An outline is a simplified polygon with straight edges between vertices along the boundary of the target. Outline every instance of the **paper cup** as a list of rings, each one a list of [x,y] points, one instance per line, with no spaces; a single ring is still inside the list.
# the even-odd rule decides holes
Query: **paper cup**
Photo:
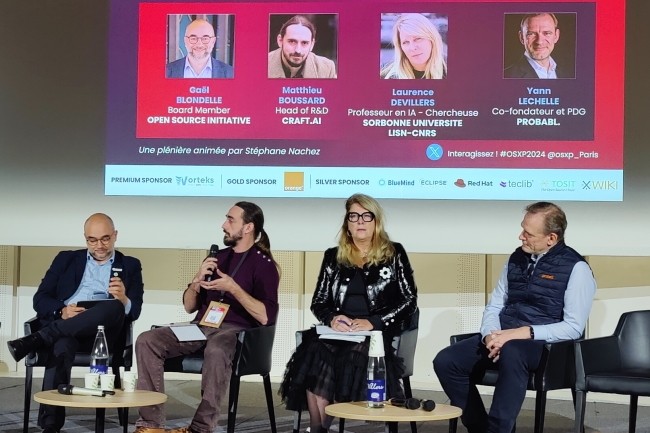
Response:
[[[100,389],[100,380],[99,376],[101,376],[97,373],[86,373],[84,377],[84,386],[85,388],[94,389]]]
[[[382,331],[371,331],[371,335],[369,349],[369,354],[367,354],[371,357],[381,357],[385,356],[384,344],[382,335]]]
[[[132,371],[126,371],[124,372],[123,381],[123,388],[124,392],[133,392],[136,390],[137,380],[136,373]]]
[[[104,375],[100,375],[100,377],[101,389],[105,391],[113,391],[114,389],[114,385],[115,375],[113,374],[102,374]]]

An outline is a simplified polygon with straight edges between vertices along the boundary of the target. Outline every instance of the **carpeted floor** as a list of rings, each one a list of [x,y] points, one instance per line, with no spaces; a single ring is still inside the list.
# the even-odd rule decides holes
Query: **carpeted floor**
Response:
[[[262,383],[242,383],[237,419],[236,432],[246,433],[269,432],[270,428]],[[168,402],[166,408],[168,423],[167,427],[179,427],[188,425],[199,401],[199,383],[195,381],[167,381]],[[22,378],[0,377],[0,431],[10,433],[22,433],[24,388]],[[587,433],[627,433],[628,406],[624,405],[597,403],[589,403],[586,420]],[[570,401],[556,400],[548,400],[544,433],[567,433],[573,431],[573,408]],[[94,430],[94,411],[90,409],[69,409],[63,432],[67,433],[90,432]],[[534,420],[534,401],[527,399],[517,421],[517,433],[532,433]],[[279,433],[290,433],[293,428],[293,413],[285,411],[274,393],[276,422]],[[385,430],[383,423],[370,423],[351,420],[346,420],[345,431],[351,433],[379,433]],[[448,423],[445,421],[418,423],[418,433],[448,433]],[[123,428],[118,423],[116,410],[106,410],[105,433],[121,433]],[[650,432],[650,407],[640,407],[637,425],[637,432]],[[414,391],[415,397],[431,399],[439,403],[446,403],[446,398],[443,393],[428,391]],[[36,426],[38,404],[33,402],[30,417],[30,433],[42,431]],[[129,433],[135,429],[133,425],[137,417],[137,409],[132,409],[129,416],[130,420]],[[217,432],[225,432],[226,417],[224,409]],[[308,415],[303,413],[301,433],[308,427]],[[399,428],[401,432],[410,432],[409,424],[400,424]],[[334,421],[331,431],[338,432],[338,420]],[[40,389],[40,380],[34,379],[34,390]],[[467,433],[463,427],[459,426],[458,433]]]

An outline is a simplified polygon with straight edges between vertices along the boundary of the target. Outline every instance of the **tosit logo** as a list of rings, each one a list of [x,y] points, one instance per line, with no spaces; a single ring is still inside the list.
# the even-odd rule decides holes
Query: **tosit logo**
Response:
[[[206,186],[210,187],[211,186],[215,186],[215,179],[211,177],[200,177],[180,176],[176,176],[176,186],[192,186],[201,187]]]
[[[499,183],[499,187],[500,186],[504,188],[532,188],[533,184],[533,181],[529,180],[524,180],[514,181],[504,180]]]
[[[541,185],[542,191],[564,191],[571,192],[576,190],[577,185],[577,181],[573,180],[566,180],[558,179],[556,180],[544,180]]]

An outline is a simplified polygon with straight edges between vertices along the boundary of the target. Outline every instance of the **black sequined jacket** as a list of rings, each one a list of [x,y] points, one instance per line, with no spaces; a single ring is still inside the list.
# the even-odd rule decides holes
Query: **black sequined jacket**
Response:
[[[363,270],[364,283],[366,290],[370,315],[369,320],[375,328],[391,334],[395,334],[409,327],[411,317],[417,309],[417,289],[413,276],[413,272],[407,255],[402,245],[394,242],[395,254],[388,262],[375,265],[364,265]],[[320,322],[329,326],[333,317],[341,313],[341,309],[350,283],[357,270],[353,267],[343,266],[337,262],[336,258],[338,247],[329,249],[325,252],[316,288],[312,299],[311,310]]]

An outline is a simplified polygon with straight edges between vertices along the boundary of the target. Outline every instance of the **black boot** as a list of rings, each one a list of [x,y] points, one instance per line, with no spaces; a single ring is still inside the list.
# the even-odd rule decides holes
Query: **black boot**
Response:
[[[7,343],[9,351],[14,359],[17,362],[24,358],[28,353],[39,350],[45,346],[45,342],[39,333],[34,333],[15,340],[9,341]]]

